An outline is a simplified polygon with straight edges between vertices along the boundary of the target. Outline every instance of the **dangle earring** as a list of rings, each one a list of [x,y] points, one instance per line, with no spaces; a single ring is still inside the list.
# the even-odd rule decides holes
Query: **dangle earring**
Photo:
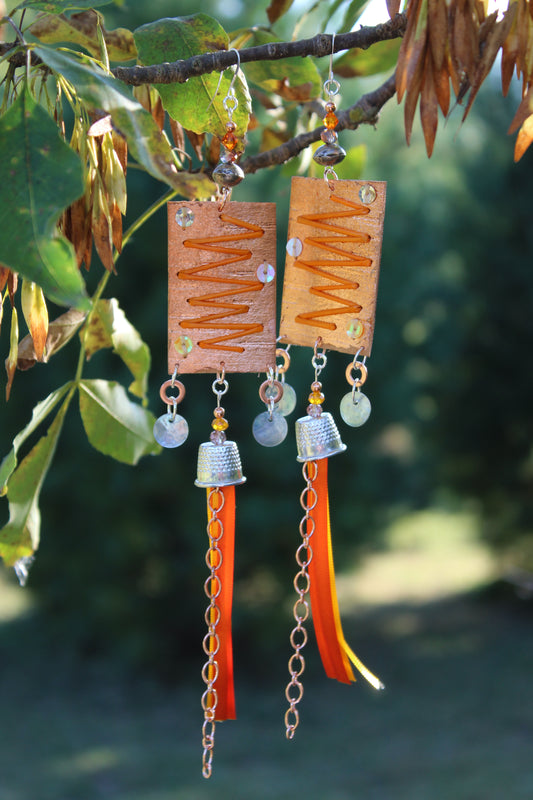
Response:
[[[202,735],[204,778],[211,776],[216,722],[236,718],[231,627],[235,525],[235,486],[245,482],[236,441],[226,439],[228,424],[221,401],[228,389],[229,373],[274,373],[276,345],[276,224],[274,203],[231,202],[231,189],[243,178],[243,172],[236,162],[243,149],[232,117],[239,103],[233,89],[239,67],[238,53],[237,66],[223,104],[228,114],[220,162],[212,174],[220,193],[217,201],[173,201],[168,203],[168,372],[176,374],[209,373],[216,375],[212,387],[217,399],[210,438],[199,446],[196,485],[206,489],[208,549],[206,559],[209,572],[204,588],[209,602],[205,616],[207,631],[202,644],[207,659],[201,674],[206,687],[201,699],[204,716]],[[161,425],[174,430],[175,405],[182,399],[179,394],[175,401],[165,396],[167,417]]]
[[[366,382],[368,371],[366,364],[366,355],[361,362],[358,358],[360,351],[359,349],[352,362],[349,363],[346,372],[346,378],[348,382],[352,387],[352,390],[343,396],[340,405],[340,413],[342,418],[346,424],[352,427],[361,427],[368,419],[371,412],[371,404],[369,398],[361,392],[361,386]],[[359,371],[360,375],[357,379],[352,373]]]
[[[226,124],[226,132],[221,141],[221,151],[218,164],[213,171],[212,178],[218,186],[223,197],[231,193],[231,188],[239,184],[244,178],[244,172],[237,162],[243,150],[240,142],[235,133],[237,127],[233,119],[233,115],[238,106],[238,100],[235,91],[234,86],[240,67],[240,55],[237,49],[233,49],[237,57],[237,64],[227,94],[223,101],[223,106],[228,115],[228,120]]]
[[[296,393],[293,387],[287,383],[285,377],[290,365],[290,357],[289,353],[290,345],[285,348],[276,348],[276,358],[282,358],[282,364],[276,362],[275,376],[275,380],[280,380],[282,385],[283,393],[281,399],[276,403],[275,408],[285,417],[290,415],[294,411],[297,402]],[[269,391],[267,388],[267,397],[269,397]]]
[[[165,448],[174,448],[179,446],[185,442],[188,436],[189,428],[187,421],[182,416],[177,414],[177,406],[183,399],[185,395],[185,389],[184,384],[177,380],[178,368],[176,365],[171,379],[164,382],[160,389],[160,397],[167,406],[167,413],[158,418],[153,427],[153,432],[154,438],[159,444]],[[178,394],[174,395],[168,396],[167,392],[168,388],[177,390]]]
[[[281,313],[280,342],[313,348],[312,364],[315,370],[306,415],[296,421],[297,460],[303,463],[305,486],[300,499],[304,514],[300,524],[301,542],[295,555],[299,569],[294,582],[297,594],[293,614],[296,624],[290,636],[292,654],[289,660],[290,679],[285,692],[289,707],[285,716],[286,736],[292,738],[299,723],[298,705],[303,695],[302,675],[306,665],[301,651],[308,640],[305,625],[311,610],[318,647],[326,674],[344,683],[355,680],[352,665],[377,689],[383,688],[381,681],[368,670],[347,644],[343,634],[336,591],[328,496],[328,457],[346,450],[332,416],[322,410],[324,395],[319,377],[327,362],[326,351],[331,350],[353,354],[354,358],[345,374],[353,389],[342,401],[341,416],[351,426],[362,424],[368,417],[370,401],[359,391],[367,376],[366,357],[370,354],[373,336],[385,201],[386,183],[338,179],[333,167],[344,158],[345,152],[337,143],[335,106],[333,99],[341,87],[333,77],[332,58],[324,89],[327,97],[322,146],[315,152],[314,159],[325,167],[324,179],[292,177],[286,262]],[[356,379],[351,375],[358,370],[361,376]]]
[[[340,88],[340,83],[334,78],[333,71],[333,58],[335,35],[333,33],[328,77],[322,86],[327,99],[325,105],[325,115],[323,119],[325,129],[321,134],[321,138],[324,144],[318,148],[313,155],[313,160],[320,165],[331,169],[346,157],[346,153],[344,149],[338,145],[338,135],[335,129],[339,121],[335,113],[336,109],[336,105],[333,99],[338,95]]]
[[[268,372],[267,379],[260,385],[259,392],[260,399],[267,405],[267,410],[258,415],[254,420],[252,428],[253,436],[258,443],[267,447],[275,446],[283,442],[287,435],[288,427],[286,419],[276,406],[281,402],[284,392],[281,382],[274,378],[274,371],[272,367]]]

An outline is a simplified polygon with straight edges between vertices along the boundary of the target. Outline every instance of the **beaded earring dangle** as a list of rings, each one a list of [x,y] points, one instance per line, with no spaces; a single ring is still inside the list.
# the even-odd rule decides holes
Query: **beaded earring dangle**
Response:
[[[328,492],[328,458],[346,450],[332,415],[322,410],[325,397],[319,377],[327,364],[327,350],[349,353],[354,356],[345,373],[353,390],[341,401],[341,416],[350,426],[360,426],[368,418],[370,403],[360,390],[367,376],[366,358],[370,353],[373,335],[385,202],[385,183],[339,180],[334,168],[347,154],[338,144],[336,106],[334,100],[341,86],[333,75],[332,59],[335,39],[333,35],[328,79],[323,83],[326,99],[322,145],[315,152],[313,159],[325,168],[323,178],[292,178],[280,331],[280,341],[313,348],[312,364],[314,372],[306,415],[296,421],[297,460],[303,463],[304,489],[299,500],[305,513],[300,523],[301,542],[296,551],[298,570],[294,583],[297,595],[293,610],[295,625],[290,636],[292,652],[288,664],[290,679],[286,689],[286,698],[289,704],[285,717],[286,737],[292,739],[299,722],[298,706],[303,696],[302,676],[305,669],[304,650],[308,637],[305,625],[311,614],[321,659],[327,676],[344,683],[355,681],[353,666],[377,689],[383,688],[381,681],[367,669],[346,642],[342,628],[335,584]]]
[[[173,447],[185,440],[185,421],[175,412],[184,395],[183,385],[176,377],[194,373],[210,373],[216,376],[211,386],[216,398],[209,440],[199,445],[196,486],[206,489],[208,546],[206,560],[209,572],[204,586],[208,601],[205,617],[207,628],[202,644],[207,659],[201,673],[206,687],[201,699],[204,716],[202,735],[204,778],[211,776],[216,723],[236,716],[233,671],[232,614],[235,528],[235,487],[245,482],[237,443],[227,439],[228,420],[221,399],[229,390],[228,376],[232,373],[263,372],[274,375],[276,344],[276,283],[275,279],[276,237],[275,203],[231,202],[231,191],[245,176],[237,162],[244,149],[232,117],[239,103],[233,87],[241,64],[237,50],[237,65],[223,104],[228,116],[221,144],[220,160],[213,172],[219,195],[212,201],[173,201],[168,203],[168,368],[173,377],[162,385],[161,397],[167,404],[167,413],[156,422],[154,436],[165,447]],[[176,398],[167,394],[172,389],[177,392]]]

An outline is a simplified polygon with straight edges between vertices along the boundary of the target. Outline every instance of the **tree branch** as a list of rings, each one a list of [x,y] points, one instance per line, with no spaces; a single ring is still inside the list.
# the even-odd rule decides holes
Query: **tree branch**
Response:
[[[117,67],[112,70],[113,75],[128,85],[185,83],[190,77],[213,72],[221,72],[229,67],[238,64],[235,50],[224,50],[195,56],[189,59],[149,66]],[[252,62],[283,59],[296,56],[304,57],[309,56],[319,57],[330,56],[332,49],[332,36],[328,34],[319,34],[312,38],[291,42],[278,42],[242,49],[238,51],[241,64]],[[394,19],[372,27],[363,27],[358,30],[335,36],[334,43],[334,52],[356,48],[365,49],[378,42],[403,36],[406,25],[406,14],[397,14]]]
[[[336,131],[347,129],[355,130],[361,124],[375,123],[380,109],[395,95],[395,74],[375,90],[364,95],[352,106],[345,110],[336,112],[339,122]],[[264,168],[285,163],[298,155],[311,144],[319,140],[325,127],[321,126],[314,130],[300,135],[275,148],[244,159],[239,163],[245,173],[253,173]]]

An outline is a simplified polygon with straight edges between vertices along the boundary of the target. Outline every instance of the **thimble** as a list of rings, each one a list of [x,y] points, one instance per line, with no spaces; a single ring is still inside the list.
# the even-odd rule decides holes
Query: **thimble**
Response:
[[[346,446],[341,440],[339,432],[333,418],[329,412],[325,412],[316,417],[306,416],[296,420],[296,441],[298,454],[297,461],[302,462],[326,458],[346,450]]]
[[[236,443],[231,440],[218,444],[211,442],[202,443],[199,448],[198,455],[196,486],[205,488],[238,485],[243,483],[247,480],[243,475],[239,451]]]

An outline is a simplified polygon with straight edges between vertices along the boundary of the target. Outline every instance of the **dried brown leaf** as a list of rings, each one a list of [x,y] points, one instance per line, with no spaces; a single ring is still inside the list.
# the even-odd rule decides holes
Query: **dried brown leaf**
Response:
[[[199,161],[203,161],[203,146],[205,139],[205,133],[199,134],[189,130],[185,130],[185,133],[194,150],[195,154]]]
[[[438,103],[435,91],[433,74],[431,53],[428,50],[426,58],[422,82],[422,87],[420,97],[420,114],[428,158],[432,155],[438,124]]]
[[[119,254],[122,252],[122,215],[120,209],[115,202],[111,210],[112,230],[112,239],[114,246]]]
[[[92,230],[95,248],[105,268],[111,272],[115,272],[113,256],[112,229],[108,215],[102,212],[95,218],[93,215],[92,224]]]
[[[275,22],[289,10],[294,0],[271,0],[270,4],[266,10],[269,22],[272,24]]]
[[[433,65],[433,80],[436,98],[444,116],[448,114],[450,102],[450,77],[448,73],[447,65],[445,64],[438,72]]]
[[[305,102],[311,99],[313,95],[313,84],[309,82],[297,85],[291,85],[288,78],[284,78],[283,80],[277,81],[273,90],[277,94],[287,100],[295,102]]]
[[[446,4],[440,0],[429,0],[428,5],[428,30],[430,46],[434,65],[437,70],[441,69],[445,63],[447,46],[448,32],[448,18]]]
[[[490,29],[483,51],[482,56],[477,65],[467,106],[463,115],[463,122],[466,117],[483,82],[489,73],[503,42],[512,26],[516,7],[512,6],[506,13],[501,21],[494,24]]]
[[[533,114],[533,86],[523,98],[517,110],[508,130],[508,134],[512,134],[522,126],[528,117]]]
[[[48,333],[49,320],[47,307],[43,292],[40,286],[33,282],[25,279],[22,284],[21,297],[21,304],[24,318],[32,339],[37,360],[42,362]]]
[[[401,4],[401,0],[386,0],[387,9],[391,19],[396,16],[399,12]]]
[[[8,402],[17,365],[18,349],[18,344],[19,330],[17,309],[12,307],[11,317],[10,338],[10,347],[8,356],[5,362],[5,366],[7,375],[6,394],[6,400]]]
[[[153,105],[151,113],[160,131],[163,130],[165,122],[165,111],[160,97],[158,97],[156,103]]]
[[[423,0],[411,0],[407,9],[407,25],[398,57],[396,72],[396,89],[398,102],[401,102],[408,87],[408,73],[413,60],[414,51],[419,56],[425,42],[420,42],[420,37],[416,37],[417,29],[417,25]]]
[[[18,274],[14,272],[10,271],[8,277],[7,283],[9,295],[10,299],[11,307],[14,308],[14,298],[17,291],[18,285]]]
[[[42,362],[47,363],[52,355],[59,351],[74,335],[85,319],[86,314],[75,309],[70,309],[50,323],[46,343],[45,353]],[[32,337],[29,335],[22,339],[18,348],[17,369],[24,371],[33,367],[38,361],[33,344]]]
[[[406,93],[404,107],[404,120],[406,139],[408,145],[410,142],[413,122],[419,95],[421,90],[424,71],[424,59],[420,58],[418,62],[417,68],[411,79]]]

